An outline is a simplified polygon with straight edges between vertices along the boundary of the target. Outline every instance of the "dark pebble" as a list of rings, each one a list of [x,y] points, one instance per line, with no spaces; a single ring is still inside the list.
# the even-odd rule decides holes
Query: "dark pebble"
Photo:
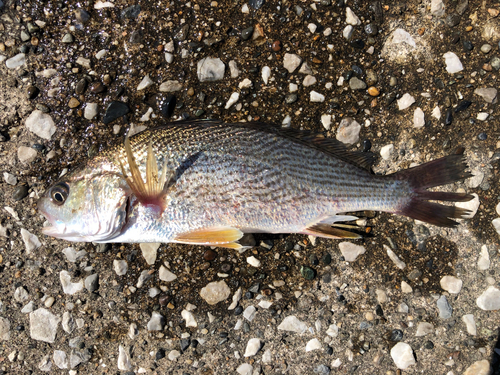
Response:
[[[25,328],[24,325],[18,325],[17,327],[16,325],[16,330],[19,331],[24,331]]]
[[[199,110],[196,110],[194,115],[197,117],[200,117],[204,115],[205,113],[206,112],[202,109],[197,109]]]
[[[459,103],[455,109],[455,113],[457,113],[467,109],[472,103],[471,101],[464,100]]]
[[[243,30],[242,29],[241,35],[241,39],[244,40],[249,40],[253,33],[253,27],[250,27]]]
[[[190,339],[186,338],[180,340],[180,348],[182,352],[186,351],[189,348],[190,344]]]
[[[463,49],[466,51],[471,51],[474,47],[472,43],[473,42],[467,41],[469,40],[465,40],[464,42],[463,40],[462,46],[463,44]]]
[[[319,260],[317,256],[314,254],[312,254],[309,258],[311,264],[315,266],[317,266],[319,264]]]
[[[159,302],[161,306],[165,306],[169,303],[172,298],[170,295],[161,295],[159,298]]]
[[[326,348],[326,352],[328,355],[332,355],[333,353],[333,348],[331,346],[327,346]]]
[[[250,292],[254,293],[258,293],[260,289],[260,283],[256,283],[252,285],[249,289]]]
[[[287,104],[291,104],[297,101],[298,97],[299,96],[295,93],[291,93],[291,94],[286,95],[285,99],[285,103]]]
[[[451,14],[450,14],[446,17],[445,22],[449,27],[453,27],[458,25],[460,22],[460,17],[458,14],[454,13],[453,13]]]
[[[365,46],[365,42],[363,40],[359,39],[356,39],[350,42],[350,43],[352,47],[359,49],[363,49]]]
[[[222,271],[220,272],[226,273],[230,272],[232,267],[231,264],[227,263],[223,263],[225,264],[222,264],[220,270]]]
[[[362,321],[359,325],[359,329],[362,330],[370,328],[372,325],[371,323],[364,321]]]
[[[75,10],[75,16],[78,22],[85,24],[89,21],[90,17],[90,15],[86,10],[82,9],[79,9]]]
[[[241,315],[243,311],[243,307],[239,305],[240,306],[237,306],[234,310],[234,315]]]
[[[315,278],[315,271],[311,268],[306,266],[302,266],[300,270],[300,272],[305,279],[307,280],[311,280]]]
[[[261,290],[261,294],[267,296],[269,296],[273,294],[273,290],[269,288],[265,288]]]
[[[432,349],[434,348],[434,345],[432,341],[426,341],[424,344],[424,348],[427,349],[431,350]]]
[[[384,315],[383,310],[380,305],[376,305],[375,309],[376,315],[381,316],[383,316]]]
[[[250,7],[257,10],[261,8],[263,6],[264,2],[264,0],[250,0],[248,3]]]
[[[102,120],[104,124],[108,124],[121,117],[125,115],[130,111],[129,107],[125,103],[118,101],[112,101],[108,106],[105,114],[103,120]]]
[[[332,258],[330,253],[325,253],[322,258],[322,260],[323,264],[327,265],[331,264],[331,262]]]
[[[141,44],[143,41],[144,40],[143,33],[141,30],[135,30],[131,33],[129,41],[132,44]]]
[[[161,112],[163,116],[168,118],[172,116],[176,106],[176,99],[175,95],[170,95],[165,98],[159,101],[159,107]]]
[[[371,23],[365,26],[365,33],[370,36],[374,36],[378,33],[378,29],[377,25]]]
[[[36,103],[35,108],[43,112],[44,113],[48,113],[50,112],[50,108],[47,106],[41,103]]]
[[[275,41],[274,43],[273,41],[271,48],[274,52],[278,52],[280,51],[282,47],[282,43],[279,41]]]
[[[453,117],[452,110],[451,108],[447,110],[445,117],[445,125],[451,125],[453,121]]]
[[[398,329],[394,329],[391,333],[390,338],[390,340],[394,342],[398,342],[402,340],[403,338],[403,333],[402,331]]]
[[[366,139],[363,142],[363,152],[367,152],[371,150],[372,144],[370,140]]]
[[[388,94],[385,99],[386,105],[387,106],[391,105],[395,100],[396,98],[396,93],[393,92]]]
[[[27,185],[18,185],[14,190],[12,197],[15,201],[19,201],[26,197],[28,195],[28,191],[29,189]]]
[[[39,93],[39,89],[36,86],[30,85],[27,88],[27,95],[30,100],[35,99]]]
[[[245,299],[253,299],[254,295],[255,294],[249,291],[246,291],[244,295]]]
[[[487,140],[487,134],[483,132],[479,134],[477,138],[482,141]]]
[[[206,250],[203,256],[204,260],[208,261],[212,261],[216,258],[217,254],[214,250],[210,249],[208,250]]]
[[[106,90],[106,86],[105,86],[100,82],[95,82],[90,86],[90,90],[91,92],[96,94],[104,92]]]
[[[190,345],[192,348],[196,348],[197,347],[199,343],[198,340],[194,339],[192,339]]]
[[[356,75],[361,76],[363,75],[363,69],[356,65],[352,65],[352,70]]]
[[[41,144],[36,143],[31,146],[31,147],[37,151],[39,152],[43,152],[45,150],[45,146]]]
[[[325,273],[327,274],[324,274],[322,278],[322,282],[326,284],[330,283],[332,279],[332,277],[330,273]]]
[[[87,81],[86,79],[82,79],[78,81],[75,87],[75,93],[78,95],[80,95],[84,93],[86,89],[87,85]]]
[[[128,7],[123,10],[122,9],[121,16],[122,18],[126,18],[133,19],[137,18],[141,10],[141,9],[140,5],[135,5]]]
[[[159,360],[165,357],[165,350],[161,348],[156,352],[155,359],[158,360]]]

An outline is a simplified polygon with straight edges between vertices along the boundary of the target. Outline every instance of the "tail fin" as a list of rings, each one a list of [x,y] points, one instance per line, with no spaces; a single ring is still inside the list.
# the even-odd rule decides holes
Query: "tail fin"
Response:
[[[427,191],[426,189],[451,183],[471,177],[473,175],[466,170],[468,167],[464,159],[463,155],[454,154],[423,164],[419,166],[395,173],[393,176],[399,180],[404,180],[409,182],[412,190],[411,200],[396,212],[398,214],[439,226],[446,227],[453,227],[459,224],[454,219],[461,218],[471,211],[461,208],[452,206],[448,206],[437,203],[428,202],[428,200],[436,200],[452,202],[463,202],[468,201],[474,198],[472,195],[463,193],[443,192],[439,192]]]

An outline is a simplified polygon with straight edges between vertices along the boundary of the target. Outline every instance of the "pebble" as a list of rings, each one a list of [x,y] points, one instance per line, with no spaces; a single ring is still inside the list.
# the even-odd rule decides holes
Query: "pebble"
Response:
[[[294,332],[300,334],[304,333],[308,328],[306,324],[298,319],[296,316],[292,315],[288,316],[282,321],[278,327],[278,331],[279,330]]]
[[[477,361],[472,364],[472,365],[468,367],[462,375],[489,375],[491,370],[490,363],[488,360],[480,360],[482,361]]]
[[[470,335],[474,335],[474,337],[477,333],[477,330],[475,321],[474,316],[473,314],[467,314],[462,316],[462,321],[465,323],[467,331]]]
[[[327,114],[323,114],[321,117],[321,122],[323,126],[326,130],[330,130],[331,126],[332,119],[332,115]]]
[[[186,326],[187,327],[197,327],[198,325],[194,316],[191,312],[186,310],[182,310],[181,315],[181,317],[185,320]]]
[[[71,97],[68,103],[68,107],[72,109],[75,108],[77,108],[80,104],[80,103],[77,98],[72,97],[72,99]]]
[[[76,63],[77,64],[85,68],[90,69],[91,69],[91,63],[90,59],[87,59],[80,56],[80,57],[77,58]]]
[[[446,69],[448,73],[453,74],[459,72],[463,70],[463,66],[460,60],[456,54],[452,52],[448,52],[443,55],[444,60],[445,58]]]
[[[414,103],[415,103],[415,98],[411,95],[409,93],[405,93],[401,98],[397,100],[399,110],[403,110],[409,107]]]
[[[492,47],[490,44],[483,44],[480,49],[482,53],[483,52],[485,54],[489,53],[491,51]]]
[[[160,85],[159,90],[159,91],[164,92],[176,92],[182,90],[183,86],[182,85],[179,81],[173,80],[167,80]]]
[[[437,301],[437,306],[439,310],[439,317],[442,319],[447,319],[451,318],[453,310],[448,301],[446,297],[447,296],[442,295],[441,296]]]
[[[307,62],[303,62],[299,70],[299,73],[304,74],[308,74],[312,75],[313,73],[312,69],[309,66]]]
[[[126,274],[128,269],[128,265],[126,261],[124,260],[114,260],[113,263],[113,268],[115,272],[118,276],[121,276]]]
[[[347,25],[343,30],[342,34],[344,38],[348,41],[350,41],[352,37],[354,29],[352,25]]]
[[[123,102],[119,101],[113,101],[107,106],[105,114],[102,120],[104,124],[108,124],[123,116],[127,114],[130,110],[127,104]]]
[[[476,118],[481,121],[486,121],[489,116],[489,113],[485,112],[482,112],[478,113]]]
[[[52,363],[50,360],[50,356],[51,355],[47,354],[43,356],[39,363],[38,367],[41,371],[46,372],[50,372],[52,367]]]
[[[431,3],[430,7],[430,11],[432,15],[437,17],[441,17],[444,15],[445,11],[445,6],[443,2],[443,0],[432,0]]]
[[[20,146],[17,151],[17,155],[20,162],[28,164],[29,163],[30,163],[36,159],[37,155],[37,154],[36,150],[30,147]]]
[[[391,349],[390,354],[392,358],[398,369],[404,370],[416,363],[415,360],[412,348],[409,344],[403,342],[399,342]]]
[[[384,244],[383,247],[386,251],[389,257],[399,269],[404,269],[406,266],[406,264],[392,251],[390,247]],[[380,301],[378,301],[381,303],[384,303]]]
[[[494,310],[500,310],[500,290],[494,286],[490,286],[476,299],[476,304],[483,310],[489,311]]]
[[[153,311],[152,314],[151,318],[147,324],[147,327],[148,331],[159,331],[163,330],[163,327],[165,323],[164,321],[164,317],[159,313],[157,311]]]
[[[252,266],[257,268],[261,266],[261,264],[260,260],[257,259],[253,256],[251,256],[246,258],[247,263],[251,265]]]
[[[314,338],[307,342],[305,349],[306,352],[308,352],[320,349],[322,348],[322,346],[320,342],[317,338]]]
[[[256,309],[254,306],[250,305],[243,311],[243,317],[249,321],[251,322],[255,317],[256,315],[257,310]]]
[[[324,102],[325,100],[325,96],[315,91],[311,91],[310,94],[310,101],[313,102]]]
[[[413,123],[414,127],[417,128],[422,128],[425,124],[425,117],[424,113],[420,107],[417,107],[414,112]]]
[[[336,135],[336,139],[347,145],[353,144],[359,141],[359,134],[361,127],[359,123],[352,118],[348,117],[342,119],[337,130]]]
[[[63,43],[68,44],[73,42],[74,41],[73,37],[70,33],[66,33],[63,37],[61,41]]]
[[[304,87],[308,87],[314,85],[317,81],[315,77],[311,75],[307,75],[304,79],[303,81],[303,85]]]
[[[208,284],[203,288],[202,288],[200,292],[200,296],[210,305],[214,305],[227,299],[231,295],[231,291],[224,280],[216,282],[212,282]]]
[[[77,293],[83,289],[83,281],[81,280],[75,283],[71,283],[71,276],[68,271],[64,270],[60,272],[60,281],[63,289],[63,293],[71,295]]]
[[[132,366],[130,362],[130,356],[129,354],[122,345],[119,345],[119,352],[117,362],[117,366],[119,370],[123,371],[127,371],[132,369]]]
[[[52,136],[56,131],[55,124],[50,115],[47,114],[37,109],[33,111],[25,121],[26,128],[30,131],[34,133],[41,138],[48,140],[50,140]]]
[[[424,336],[433,332],[434,331],[434,327],[433,324],[426,322],[419,322],[417,326],[417,330],[415,335],[418,337]]]
[[[318,366],[312,371],[315,373],[321,375],[329,375],[331,371],[331,369],[327,366],[322,364]]]
[[[386,160],[390,160],[392,155],[394,151],[394,146],[393,144],[389,144],[382,147],[380,151],[380,156],[381,154],[382,159]]]
[[[168,359],[172,361],[176,360],[181,354],[178,350],[174,350],[170,351],[168,355]]]
[[[450,125],[452,124],[453,120],[453,112],[451,108],[449,109],[448,109],[445,115],[445,125],[449,126]]]
[[[142,254],[148,265],[152,265],[155,263],[157,255],[157,251],[161,244],[159,243],[140,243],[140,247]]]
[[[350,25],[356,26],[361,24],[361,22],[357,15],[352,11],[350,7],[346,7],[346,20],[345,22]]]
[[[315,271],[311,268],[306,266],[301,266],[300,271],[300,272],[302,275],[306,280],[310,280],[314,279],[315,275],[316,275]]]
[[[372,86],[370,87],[369,87],[367,91],[370,96],[375,97],[379,96],[380,92],[376,87]]]
[[[349,81],[349,85],[352,90],[362,90],[366,89],[367,86],[365,82],[356,77],[352,77]]]
[[[17,287],[14,293],[14,299],[18,302],[23,302],[29,299],[29,295],[25,288],[21,286],[19,287]]]
[[[69,365],[66,353],[64,351],[60,350],[55,350],[53,354],[53,359],[54,363],[58,368],[63,369],[67,369]]]
[[[412,288],[407,282],[403,281],[401,283],[401,289],[403,293],[408,294],[413,292],[413,290]]]
[[[140,91],[145,89],[149,87],[154,83],[152,79],[150,77],[148,73],[141,81],[137,87],[137,91]]]
[[[268,66],[264,66],[261,71],[261,73],[262,79],[265,85],[267,85],[269,81],[269,79],[271,75],[271,70]]]
[[[84,110],[84,118],[91,120],[97,115],[98,109],[98,104],[96,103],[87,103]]]
[[[301,57],[295,54],[292,54],[286,53],[283,58],[283,67],[290,73],[292,73],[298,68],[302,61]]]
[[[143,270],[140,275],[137,282],[136,287],[139,288],[143,287],[145,284],[152,276],[148,270]]]
[[[84,283],[85,288],[91,293],[96,291],[99,287],[99,275],[97,274],[93,274],[86,277]]]
[[[76,327],[76,323],[72,315],[72,314],[67,311],[63,313],[62,324],[62,326],[64,331],[70,334],[73,332]]]
[[[75,262],[83,258],[87,253],[85,250],[81,250],[77,252],[73,247],[69,247],[64,249],[63,248],[62,252],[66,257],[67,261],[74,263]]]
[[[162,265],[159,270],[159,276],[160,280],[167,282],[170,282],[178,278],[177,277],[177,276],[165,267]]]
[[[198,78],[201,82],[214,81],[218,81],[223,79],[225,70],[225,65],[220,58],[215,58],[207,57],[197,62],[197,72]]]
[[[239,69],[238,69],[236,61],[232,60],[229,62],[230,74],[231,78],[233,78],[233,79],[238,77],[240,73]]]
[[[462,287],[462,280],[461,280],[454,276],[445,276],[441,278],[440,283],[442,289],[452,294],[458,294],[460,291]]]
[[[239,89],[251,88],[253,85],[252,81],[250,79],[246,78],[238,84]]]
[[[497,95],[497,89],[492,87],[488,88],[476,88],[474,92],[474,94],[475,94],[482,97],[486,103],[492,103],[495,99]]]
[[[40,308],[30,313],[30,335],[32,339],[42,341],[49,343],[54,343],[56,338],[57,330],[58,325],[61,320],[59,317],[53,314],[49,311],[43,308]]]
[[[253,373],[253,366],[249,364],[245,363],[243,364],[241,364],[236,370],[238,374],[243,375],[252,375]]]
[[[490,267],[490,259],[488,250],[487,245],[482,245],[479,257],[477,261],[477,266],[479,270],[488,270]]]
[[[16,177],[13,175],[7,172],[4,172],[3,177],[5,182],[10,185],[15,186],[17,183],[18,182]]]
[[[26,62],[25,55],[24,53],[20,53],[10,58],[5,61],[6,65],[7,68],[11,69],[15,69],[19,67],[24,65]]]
[[[261,349],[262,345],[262,341],[258,338],[252,338],[248,341],[244,355],[244,357],[251,357],[257,354],[257,352]]]
[[[340,250],[346,261],[350,262],[354,262],[357,258],[360,255],[365,253],[366,251],[365,247],[353,244],[354,243],[346,242],[342,242],[338,244]]]
[[[41,247],[41,243],[36,235],[35,235],[31,233],[27,230],[23,228],[21,230],[21,236],[24,243],[27,254],[29,254],[34,250],[40,247]]]
[[[14,189],[12,196],[13,200],[15,201],[19,201],[23,199],[27,196],[29,191],[29,187],[27,185],[23,184]]]
[[[497,219],[492,220],[492,224],[494,227],[497,233],[500,235],[500,218],[495,218]]]

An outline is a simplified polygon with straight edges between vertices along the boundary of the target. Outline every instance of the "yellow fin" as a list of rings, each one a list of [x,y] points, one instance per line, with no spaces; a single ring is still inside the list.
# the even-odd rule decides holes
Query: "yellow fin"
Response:
[[[327,238],[340,239],[344,238],[345,239],[358,239],[362,238],[360,235],[346,230],[333,227],[327,224],[316,224],[306,228],[304,231],[301,232],[301,233],[314,236]],[[347,227],[346,225],[342,227]]]
[[[243,236],[243,232],[236,228],[230,227],[214,227],[212,228],[205,228],[183,233],[177,235],[174,240],[181,243],[215,246],[233,248],[240,248],[242,245],[235,243]]]
[[[174,173],[167,168],[167,163],[165,162],[163,167],[161,176],[158,176],[158,167],[156,158],[152,148],[152,142],[149,143],[147,152],[146,177],[146,182],[144,182],[132,151],[128,136],[125,140],[124,146],[126,153],[128,165],[130,170],[131,176],[127,175],[124,167],[121,161],[120,162],[122,173],[129,186],[141,204],[150,205],[155,205],[160,207],[162,212],[165,207],[165,197],[173,179]]]

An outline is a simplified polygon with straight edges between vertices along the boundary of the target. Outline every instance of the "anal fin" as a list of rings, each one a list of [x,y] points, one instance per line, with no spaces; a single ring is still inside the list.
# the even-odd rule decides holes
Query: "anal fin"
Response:
[[[132,151],[129,138],[127,137],[124,144],[129,169],[131,175],[128,176],[121,161],[120,162],[122,173],[130,188],[140,203],[149,206],[156,206],[163,212],[167,203],[165,198],[172,185],[174,174],[173,170],[169,170],[165,161],[160,177],[158,174],[158,167],[156,157],[153,151],[151,142],[149,143],[147,152],[146,173],[146,182],[144,182]]]
[[[237,241],[243,237],[243,232],[236,228],[230,227],[213,227],[211,228],[205,228],[179,234],[174,238],[175,242],[190,244],[204,245],[222,247],[238,249],[242,247]]]
[[[320,224],[315,224],[304,229],[301,233],[318,237],[337,239],[359,239],[363,237],[356,233],[351,232],[347,230],[336,227],[332,227],[331,225],[319,223]]]

